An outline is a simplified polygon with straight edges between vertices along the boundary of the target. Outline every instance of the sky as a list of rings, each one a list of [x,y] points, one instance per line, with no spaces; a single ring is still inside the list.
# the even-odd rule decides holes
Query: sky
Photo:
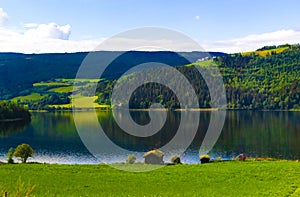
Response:
[[[149,1],[143,0],[63,0],[40,0],[9,0],[0,0],[0,52],[14,52],[33,53],[90,51],[106,39],[121,32],[136,28],[148,26],[166,28],[180,32],[195,40],[207,51],[218,51],[230,53],[254,50],[266,45],[276,45],[288,43],[292,44],[300,43],[300,1],[294,0],[277,1],[273,0],[220,0],[216,1],[192,0],[153,0]],[[117,45],[114,50],[122,50]],[[188,48],[182,49],[178,46],[178,50],[189,50]]]

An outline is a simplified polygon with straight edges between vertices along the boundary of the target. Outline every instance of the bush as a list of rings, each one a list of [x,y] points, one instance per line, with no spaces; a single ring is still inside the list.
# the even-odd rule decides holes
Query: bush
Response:
[[[13,164],[14,162],[13,158],[14,150],[13,148],[10,148],[7,155],[8,158],[7,159],[8,164]]]
[[[130,155],[129,154],[126,160],[126,164],[134,164],[136,160],[136,156],[133,154]]]
[[[14,156],[19,157],[19,159],[20,159],[22,163],[26,163],[27,159],[33,155],[34,154],[34,150],[29,146],[31,145],[26,144],[22,144],[20,145],[16,148],[16,149],[14,153]]]
[[[179,156],[175,155],[171,158],[170,162],[171,160],[171,163],[176,164],[181,164],[181,161]]]

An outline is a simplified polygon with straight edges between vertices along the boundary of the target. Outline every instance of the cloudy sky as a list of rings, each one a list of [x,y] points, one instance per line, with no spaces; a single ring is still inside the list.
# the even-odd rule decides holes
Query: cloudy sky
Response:
[[[62,1],[56,0],[47,1],[27,0],[0,0],[0,52],[18,52],[29,53],[62,52],[91,51],[104,40],[120,32],[134,28],[149,26],[168,28],[185,34],[198,42],[207,51],[237,52],[254,50],[265,45],[276,45],[288,43],[300,43],[300,1],[296,0],[275,1],[271,0],[235,0],[203,1],[189,0],[185,1],[177,0],[153,0],[149,1],[143,0],[112,0],[108,1],[96,0],[66,0]],[[116,45],[114,50],[122,50]],[[180,51],[189,49],[181,49],[178,45]]]

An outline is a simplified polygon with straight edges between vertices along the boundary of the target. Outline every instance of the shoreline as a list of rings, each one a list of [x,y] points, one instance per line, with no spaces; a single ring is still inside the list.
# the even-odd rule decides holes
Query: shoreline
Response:
[[[227,109],[211,108],[201,108],[181,109],[176,109],[156,108],[151,108],[153,109],[147,108],[149,109],[129,109],[129,111],[132,111],[149,112],[150,110],[155,111],[169,111],[182,112],[186,111],[193,112],[204,112],[223,111],[239,111],[258,112],[300,112],[300,109],[296,109],[282,110],[278,109],[270,110],[256,110],[250,109],[252,110],[246,109],[231,109],[225,108]],[[75,109],[75,110],[70,108],[70,109],[50,110],[29,110],[30,112],[39,113],[59,112],[69,112],[76,111],[80,112],[95,111],[100,111],[104,112],[107,111],[111,111],[114,109],[110,108],[108,109],[107,107],[106,109],[100,108],[95,108]],[[23,119],[3,119],[5,120],[0,120],[0,121],[7,122],[21,120]],[[125,110],[121,108],[117,109],[114,110],[123,110]]]
[[[22,118],[15,118],[13,119],[0,119],[0,122],[13,122],[25,120]]]
[[[175,164],[170,162],[166,162],[163,164],[147,164],[143,162],[136,162],[132,164],[129,164],[125,162],[121,162],[107,163],[103,162],[97,163],[53,163],[41,162],[37,162],[31,161],[24,164],[30,165],[36,164],[45,165],[63,165],[61,166],[67,165],[65,166],[72,165],[84,165],[88,166],[101,165],[109,165],[107,166],[114,165],[150,165],[148,166],[155,165],[167,166],[170,165],[202,165],[199,159],[199,163],[187,163]],[[249,162],[293,162],[300,163],[299,159],[283,159],[269,158],[265,158],[260,157],[256,158],[248,158],[244,161],[243,161],[236,159],[226,159],[218,161],[219,160],[210,160],[210,162],[204,164],[222,163],[224,162],[228,163],[242,162],[240,163]],[[20,162],[16,162],[12,164],[7,163],[7,161],[0,161],[0,165],[25,165]]]

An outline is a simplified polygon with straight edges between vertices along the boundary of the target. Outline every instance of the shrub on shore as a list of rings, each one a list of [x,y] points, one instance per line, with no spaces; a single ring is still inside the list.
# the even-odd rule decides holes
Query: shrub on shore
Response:
[[[8,158],[7,159],[8,164],[13,164],[14,162],[13,158],[14,150],[13,148],[10,148],[7,155]]]
[[[136,160],[136,156],[134,154],[130,154],[130,156],[129,154],[126,160],[126,164],[134,164]]]
[[[181,164],[181,161],[179,156],[175,155],[170,159],[172,160],[170,160],[172,164]]]

